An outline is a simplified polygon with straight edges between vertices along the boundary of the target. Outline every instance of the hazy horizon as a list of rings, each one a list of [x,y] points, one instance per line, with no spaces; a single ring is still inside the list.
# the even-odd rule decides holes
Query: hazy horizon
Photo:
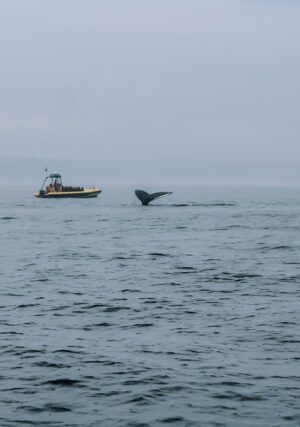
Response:
[[[33,188],[39,188],[45,176],[44,168],[48,167],[48,173],[55,172],[61,173],[65,184],[78,185],[96,185],[103,188],[111,186],[151,187],[161,189],[171,189],[180,186],[188,187],[192,186],[197,187],[293,187],[300,188],[300,168],[296,165],[254,165],[250,163],[235,164],[216,162],[208,162],[190,159],[172,160],[108,160],[88,159],[38,158],[0,158],[0,186],[19,185],[29,185]]]

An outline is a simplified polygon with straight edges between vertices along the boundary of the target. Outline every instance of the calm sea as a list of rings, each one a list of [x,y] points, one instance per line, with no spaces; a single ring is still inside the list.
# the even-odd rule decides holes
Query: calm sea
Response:
[[[142,207],[131,189],[106,189],[99,198],[88,200],[39,200],[32,197],[33,190],[1,189],[0,202],[0,274],[0,427],[37,426],[41,427],[106,426],[138,427],[155,426],[226,426],[230,427],[277,426],[300,426],[299,341],[300,225],[300,190],[175,189],[173,195],[159,200],[147,207]]]

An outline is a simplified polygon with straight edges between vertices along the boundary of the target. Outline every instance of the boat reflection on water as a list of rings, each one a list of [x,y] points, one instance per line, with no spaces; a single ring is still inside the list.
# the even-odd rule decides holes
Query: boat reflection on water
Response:
[[[101,192],[101,188],[88,188],[69,186],[64,186],[62,182],[62,176],[58,173],[54,173],[47,176],[47,169],[45,169],[46,175],[45,179],[41,188],[36,194],[35,192],[35,197],[40,198],[88,198],[97,197]]]

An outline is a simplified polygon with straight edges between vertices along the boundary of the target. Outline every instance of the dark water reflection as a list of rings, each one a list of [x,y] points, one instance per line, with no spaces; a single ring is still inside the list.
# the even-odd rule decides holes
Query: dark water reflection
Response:
[[[179,190],[162,204],[145,207],[140,206],[129,189],[108,191],[95,200],[35,200],[28,194],[2,192],[0,207],[1,264],[0,335],[0,426],[165,426],[300,426],[299,383],[299,320],[300,244],[299,227],[300,193],[295,190]]]

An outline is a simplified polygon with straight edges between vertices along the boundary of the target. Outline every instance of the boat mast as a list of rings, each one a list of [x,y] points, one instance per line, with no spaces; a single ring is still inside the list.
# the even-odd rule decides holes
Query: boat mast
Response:
[[[47,176],[48,170],[46,166],[45,169],[46,176],[43,182],[41,189],[41,192],[43,190],[45,183],[48,178],[48,174]]]

